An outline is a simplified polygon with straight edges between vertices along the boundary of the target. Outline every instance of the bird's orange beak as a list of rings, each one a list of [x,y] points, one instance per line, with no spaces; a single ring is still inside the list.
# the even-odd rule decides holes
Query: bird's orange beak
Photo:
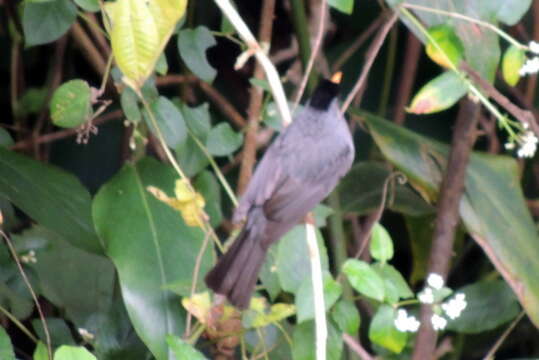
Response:
[[[330,80],[332,82],[336,84],[340,84],[342,79],[342,73],[341,71],[334,73]]]

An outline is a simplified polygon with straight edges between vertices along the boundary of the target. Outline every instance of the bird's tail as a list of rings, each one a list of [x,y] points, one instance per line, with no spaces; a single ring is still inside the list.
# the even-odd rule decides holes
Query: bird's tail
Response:
[[[261,209],[255,209],[250,212],[247,223],[242,231],[228,250],[218,261],[212,270],[206,275],[205,280],[207,286],[215,292],[226,296],[229,302],[236,307],[240,309],[244,309],[248,307],[252,293],[257,281],[259,272],[266,256],[267,247],[263,245],[268,243],[264,239],[267,221]]]

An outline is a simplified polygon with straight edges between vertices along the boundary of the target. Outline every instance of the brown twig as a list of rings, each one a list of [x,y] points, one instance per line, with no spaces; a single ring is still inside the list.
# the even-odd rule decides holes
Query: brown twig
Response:
[[[363,360],[375,360],[375,358],[364,349],[359,342],[356,341],[353,337],[346,333],[342,333],[344,334],[342,336],[344,341],[349,347],[352,350]]]
[[[183,75],[171,74],[169,75],[157,77],[156,82],[156,86],[167,86],[179,84],[187,82],[198,85],[200,88],[216,106],[220,109],[222,113],[230,119],[237,127],[242,128],[246,126],[247,122],[244,118],[224,96],[211,85],[203,81],[192,75]]]
[[[468,99],[464,99],[461,103],[452,140],[452,145],[439,193],[433,240],[429,258],[428,273],[436,273],[446,278],[448,273],[456,228],[459,220],[459,204],[461,196],[464,190],[466,170],[476,134],[475,130],[481,108],[479,104],[475,103]],[[426,360],[432,358],[435,350],[437,336],[431,325],[432,308],[429,304],[421,306],[420,318],[421,326],[418,333],[412,359],[417,360]]]
[[[472,79],[475,82],[486,92],[488,96],[495,100],[498,104],[504,108],[525,126],[529,126],[532,131],[539,137],[539,126],[536,121],[534,115],[531,111],[521,109],[513,103],[506,97],[497,90],[494,86],[484,79],[465,62],[461,62],[460,68],[468,74]]]
[[[359,78],[354,86],[352,90],[349,94],[341,107],[341,112],[344,113],[359,92],[364,86],[371,68],[376,57],[379,52],[384,41],[388,33],[399,17],[395,11],[386,23],[382,29],[377,35],[370,47],[366,56],[366,60],[363,69]],[[359,99],[362,96],[358,96]]]
[[[381,25],[382,25],[385,18],[384,13],[383,13],[378,16],[358,38],[336,59],[332,66],[332,72],[334,73],[341,69],[342,67],[355,52],[364,44],[366,40],[370,38]]]
[[[111,49],[107,40],[104,35],[102,31],[99,31],[100,26],[98,21],[94,13],[87,12],[85,15],[89,21],[90,21],[94,24],[88,24],[88,28],[93,37],[98,45],[105,58],[107,58],[111,52]]]
[[[395,124],[403,124],[405,119],[405,108],[410,98],[413,87],[420,55],[421,53],[421,43],[412,32],[408,32],[407,39],[405,59],[402,69],[402,78],[397,93],[396,112],[394,118]]]
[[[320,6],[319,20],[318,27],[314,44],[299,88],[294,100],[294,104],[292,110],[293,113],[300,101],[305,89],[311,73],[314,63],[314,62],[317,57],[321,47],[322,41],[324,36],[325,24],[327,12],[327,5],[325,0],[322,0]]]
[[[526,104],[530,107],[534,102],[537,84],[537,74],[532,74],[534,75],[529,76],[526,86],[525,92]],[[534,1],[532,6],[533,16],[533,39],[539,39],[539,2]]]
[[[497,351],[501,346],[506,339],[520,321],[526,314],[527,313],[523,310],[514,320],[504,332],[485,356],[483,360],[490,360],[494,359],[494,356]]]
[[[76,43],[81,49],[88,59],[90,64],[99,75],[102,76],[104,75],[106,68],[106,54],[102,54],[97,48],[92,41],[79,22],[75,22],[72,26],[71,33]]]
[[[12,150],[19,150],[27,148],[33,145],[34,143],[41,144],[53,142],[61,139],[76,135],[79,129],[76,128],[71,128],[39,136],[38,138],[24,140],[16,143],[9,148]],[[95,126],[100,125],[110,120],[122,117],[124,113],[120,110],[115,110],[104,115],[92,121]]]
[[[250,90],[250,99],[248,109],[248,121],[246,134],[242,154],[242,160],[238,180],[237,193],[241,195],[245,190],[252,176],[254,164],[256,160],[257,135],[263,99],[263,89],[253,85]],[[264,0],[260,13],[259,40],[260,44],[270,44],[273,26],[273,22],[275,6],[275,0]],[[264,79],[264,71],[259,62],[256,62],[254,72],[254,79]]]

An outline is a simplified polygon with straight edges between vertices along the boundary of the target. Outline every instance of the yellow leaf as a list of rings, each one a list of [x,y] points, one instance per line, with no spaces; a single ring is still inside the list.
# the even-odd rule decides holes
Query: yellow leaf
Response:
[[[180,179],[176,181],[175,188],[175,198],[168,197],[162,190],[152,186],[148,186],[147,190],[155,196],[159,200],[165,203],[181,213],[181,215],[186,225],[202,227],[204,223],[204,214],[203,209],[205,205],[205,200],[200,194],[192,190],[186,181]]]
[[[124,75],[124,80],[129,86],[139,89],[154,69],[157,60],[168,41],[178,20],[183,16],[188,0],[118,0],[114,2],[106,2],[105,8],[112,25],[110,36],[113,53],[117,64]]]
[[[210,296],[208,292],[194,294],[191,298],[182,298],[182,304],[186,310],[194,316],[197,320],[203,324],[206,324],[209,311],[211,307]]]

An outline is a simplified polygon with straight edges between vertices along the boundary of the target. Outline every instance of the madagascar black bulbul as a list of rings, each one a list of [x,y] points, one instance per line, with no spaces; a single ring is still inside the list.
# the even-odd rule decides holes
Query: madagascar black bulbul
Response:
[[[322,80],[305,107],[267,149],[254,174],[234,214],[235,223],[246,219],[244,228],[231,246],[205,278],[207,286],[216,293],[225,295],[231,304],[240,309],[247,308],[268,248],[295,225],[299,223],[311,210],[333,190],[339,180],[350,168],[354,158],[355,151],[351,135],[344,117],[340,113],[337,95],[339,90],[338,84],[328,80]]]

